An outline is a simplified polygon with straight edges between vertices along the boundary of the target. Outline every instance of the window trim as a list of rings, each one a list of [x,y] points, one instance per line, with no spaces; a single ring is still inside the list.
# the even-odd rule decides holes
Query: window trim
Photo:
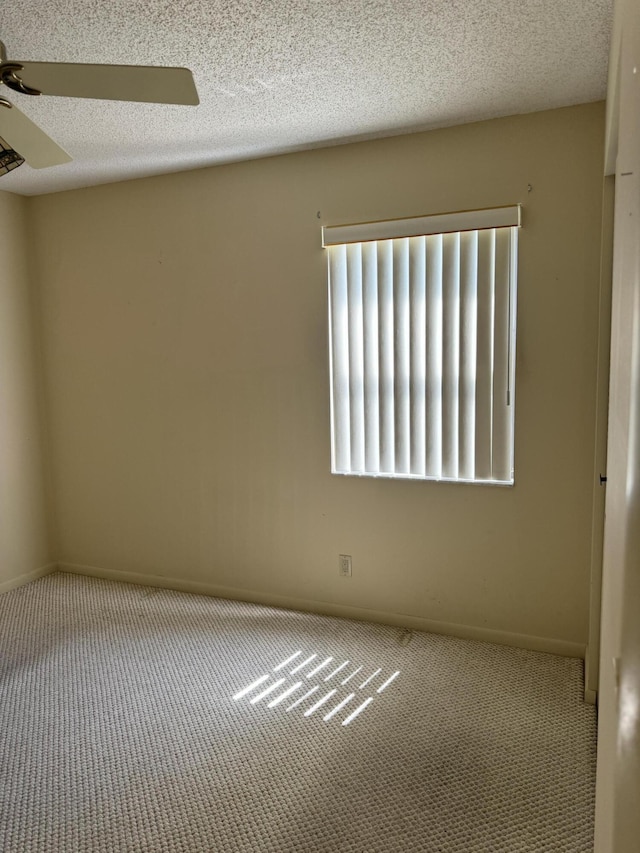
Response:
[[[510,460],[507,467],[502,470],[500,461],[497,469],[501,476],[503,471],[507,472],[504,477],[496,478],[496,468],[494,463],[490,461],[488,473],[494,476],[484,478],[477,476],[452,476],[448,473],[443,473],[445,468],[451,469],[444,456],[439,457],[440,461],[430,469],[433,473],[427,473],[429,465],[423,471],[410,470],[413,466],[413,444],[411,445],[409,470],[401,470],[407,467],[406,463],[400,463],[401,471],[393,471],[394,462],[385,470],[362,470],[356,462],[357,470],[346,470],[337,466],[336,459],[336,449],[337,445],[336,430],[339,426],[336,421],[335,393],[334,348],[335,329],[332,314],[332,300],[331,259],[332,251],[328,251],[329,281],[329,351],[331,392],[330,397],[331,419],[331,469],[333,474],[345,476],[368,477],[379,479],[417,480],[437,482],[448,482],[478,485],[514,486],[515,434],[515,346],[517,283],[517,237],[518,229],[521,225],[521,204],[500,208],[490,208],[483,211],[467,211],[450,214],[441,214],[423,217],[409,217],[399,220],[386,220],[376,223],[360,223],[356,225],[328,226],[323,227],[323,244],[328,248],[344,245],[348,251],[353,243],[370,243],[397,240],[400,233],[402,237],[426,237],[440,235],[445,239],[452,230],[434,231],[436,225],[451,227],[456,224],[455,232],[461,235],[466,231],[477,231],[492,230],[495,250],[495,228],[510,229],[506,282],[507,289],[506,300],[502,296],[501,310],[507,314],[507,334],[506,351],[502,350],[505,363],[502,364],[502,374],[506,371],[507,382],[506,407],[510,410],[506,422],[508,426],[507,444],[502,444],[503,452],[510,455],[504,457],[504,461]],[[477,470],[478,459],[482,460],[482,445],[476,445],[477,433],[473,433],[472,446],[481,448],[479,458],[476,450],[472,450],[471,469],[462,465],[462,460],[458,463],[458,449],[453,458],[454,470],[462,468],[463,473]],[[461,434],[456,413],[453,428],[455,432],[449,434],[449,447],[452,439],[454,443],[462,441]],[[495,458],[491,449],[496,435],[492,419],[489,436],[489,460]],[[496,342],[503,339],[496,337],[492,319],[491,332],[491,351],[495,352]],[[495,406],[495,401],[492,377],[491,384],[491,396],[488,404],[490,408]],[[447,430],[442,428],[443,421],[439,420],[436,426],[440,431],[440,443]],[[347,391],[347,406],[353,406],[351,392]],[[381,233],[394,235],[382,238],[371,235]],[[414,233],[419,224],[420,233],[407,234],[402,232],[410,231]],[[495,375],[492,355],[491,366],[491,377]],[[460,394],[459,378],[456,373],[455,381]],[[423,380],[428,393],[429,381],[428,377]],[[458,228],[462,224],[475,226],[465,229]],[[394,289],[393,311],[396,311],[395,293]],[[382,408],[377,409],[377,418],[381,417]],[[349,332],[347,332],[346,345],[349,346]],[[410,336],[408,346],[413,346],[413,340]],[[380,451],[381,444],[378,444],[378,450],[374,451],[374,455]],[[493,279],[492,288],[496,288],[496,283]],[[500,221],[500,225],[488,224]],[[358,453],[362,455],[365,451],[361,449]],[[410,429],[409,436],[415,435]],[[375,230],[371,230],[371,225],[375,225]],[[498,420],[498,430],[502,429]],[[441,443],[439,452],[443,454]],[[347,456],[351,455],[352,451],[348,451]],[[492,298],[496,293],[492,290]],[[391,404],[397,406],[397,401]],[[367,240],[363,236],[372,238]],[[415,441],[411,436],[410,441]],[[485,227],[479,227],[483,223]]]

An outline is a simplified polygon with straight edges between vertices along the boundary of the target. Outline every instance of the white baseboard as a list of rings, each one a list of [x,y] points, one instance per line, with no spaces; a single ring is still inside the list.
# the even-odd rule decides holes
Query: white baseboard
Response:
[[[447,635],[578,658],[584,658],[586,647],[582,644],[568,641],[430,620],[422,617],[366,609],[320,601],[302,599],[263,592],[182,579],[66,563],[58,563],[59,571],[147,586],[157,587],[289,609],[383,624],[427,632]]]
[[[590,654],[590,646],[587,645],[585,651],[585,662],[584,675],[585,689],[584,694],[586,704],[596,705],[598,696],[598,677],[599,661]]]
[[[25,573],[0,583],[0,594],[21,586],[32,581],[58,570],[58,564],[52,563],[36,569],[30,572]]]

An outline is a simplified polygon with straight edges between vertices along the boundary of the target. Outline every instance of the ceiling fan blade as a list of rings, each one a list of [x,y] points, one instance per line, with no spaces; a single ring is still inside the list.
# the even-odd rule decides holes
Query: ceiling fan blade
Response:
[[[72,158],[42,130],[14,105],[10,107],[0,106],[0,137],[4,138],[26,161],[32,168],[39,169],[70,162]]]
[[[23,83],[38,90],[44,95],[171,104],[198,105],[199,100],[191,71],[186,68],[55,63],[18,61],[23,69],[15,73]]]

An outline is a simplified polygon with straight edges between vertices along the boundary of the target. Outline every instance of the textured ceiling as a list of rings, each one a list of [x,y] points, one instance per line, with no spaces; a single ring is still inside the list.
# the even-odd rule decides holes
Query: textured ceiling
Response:
[[[613,0],[261,0],[13,0],[3,9],[0,32],[11,59],[186,66],[192,69],[202,103],[197,107],[134,104],[9,94],[15,103],[73,156],[73,163],[36,171],[25,165],[0,179],[0,189],[27,194],[38,194],[233,161],[361,138],[371,138],[596,100],[604,97]]]

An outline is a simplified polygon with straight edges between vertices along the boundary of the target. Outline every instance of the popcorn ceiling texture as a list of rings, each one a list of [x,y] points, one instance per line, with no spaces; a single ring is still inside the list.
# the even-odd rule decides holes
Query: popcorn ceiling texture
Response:
[[[406,646],[398,629],[57,573],[0,596],[0,851],[11,853],[383,853],[588,853],[592,850],[595,755],[595,708],[583,704],[581,661],[417,632]],[[371,695],[375,700],[345,728],[348,706],[325,723],[325,708],[305,717],[321,690],[287,713],[285,702],[269,709],[275,691],[260,699],[260,692],[282,677],[290,684],[296,663],[273,670],[298,649],[305,658],[315,653],[362,666],[367,675],[383,669],[373,682],[350,680],[358,698]],[[293,676],[328,689],[309,663]],[[270,679],[236,702],[231,698],[266,673]],[[401,675],[379,695],[376,686],[397,669]]]
[[[0,34],[11,59],[188,66],[193,70],[201,102],[199,108],[15,96],[16,104],[74,156],[73,163],[35,172],[25,165],[2,179],[0,189],[35,194],[251,158],[360,138],[372,138],[597,100],[605,97],[612,0],[346,0],[276,0],[262,3],[246,0],[13,0],[3,11]]]

